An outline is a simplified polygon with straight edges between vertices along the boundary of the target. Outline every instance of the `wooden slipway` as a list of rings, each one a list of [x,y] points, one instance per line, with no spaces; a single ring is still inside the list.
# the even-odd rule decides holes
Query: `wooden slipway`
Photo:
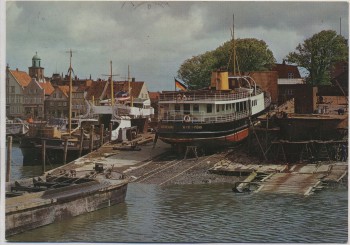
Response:
[[[347,163],[342,162],[330,163],[308,164],[282,165],[265,164],[261,165],[249,164],[245,165],[232,162],[226,159],[218,162],[209,172],[215,173],[235,175],[249,175],[245,181],[235,183],[236,190],[239,191],[243,190],[242,185],[249,188],[249,183],[255,186],[253,192],[268,193],[280,193],[306,195],[306,196],[311,194],[316,190],[321,189],[325,184],[332,183],[338,183],[347,175],[348,169]],[[259,175],[264,178],[258,178]],[[251,191],[251,189],[245,189]],[[252,176],[257,176],[253,178]]]

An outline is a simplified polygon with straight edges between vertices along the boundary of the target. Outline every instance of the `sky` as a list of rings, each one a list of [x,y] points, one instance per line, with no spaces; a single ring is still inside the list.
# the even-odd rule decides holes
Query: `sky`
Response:
[[[295,51],[297,45],[313,35],[323,30],[334,30],[348,38],[349,6],[348,1],[278,2],[265,1],[253,2],[214,1],[208,2],[182,2],[172,1],[156,2],[110,1],[106,2],[96,1],[81,2],[55,1],[7,1],[6,6],[6,56],[5,61],[11,68],[28,72],[32,58],[37,53],[40,58],[45,76],[51,77],[53,73],[67,74],[69,63],[69,49],[73,51],[72,64],[75,75],[82,79],[91,77],[95,80],[99,78],[106,79],[110,71],[110,60],[113,64],[113,72],[115,80],[125,80],[128,74],[128,66],[130,66],[130,74],[138,81],[145,81],[149,91],[173,90],[174,86],[174,79],[181,64],[193,56],[215,49],[231,38],[232,17],[234,12],[235,38],[255,38],[265,41],[279,64],[289,52]]]

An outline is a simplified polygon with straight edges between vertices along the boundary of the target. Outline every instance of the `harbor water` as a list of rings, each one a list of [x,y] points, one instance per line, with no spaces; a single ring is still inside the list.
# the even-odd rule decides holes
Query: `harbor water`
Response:
[[[340,186],[318,192],[308,197],[292,195],[258,194],[238,194],[231,192],[232,184],[175,185],[162,187],[153,185],[130,183],[125,203],[82,215],[6,238],[12,242],[111,242],[115,243],[148,242],[212,243],[223,242],[237,243],[250,242],[258,243],[262,242],[277,243],[346,243],[348,239],[348,191],[346,186]],[[19,163],[21,158],[19,149],[14,146],[13,153],[12,179],[30,177],[40,174],[41,166],[24,167]]]

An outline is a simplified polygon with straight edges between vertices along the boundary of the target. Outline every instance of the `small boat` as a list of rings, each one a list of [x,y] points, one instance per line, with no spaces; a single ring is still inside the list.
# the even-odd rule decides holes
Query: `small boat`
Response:
[[[257,86],[255,81],[250,76],[241,76],[229,75],[227,71],[223,70],[212,71],[210,88],[201,90],[162,92],[160,95],[159,104],[160,108],[158,128],[157,134],[159,139],[176,147],[180,146],[193,145],[201,146],[207,148],[214,146],[230,145],[234,142],[240,142],[248,136],[248,127],[250,123],[250,118],[255,117],[262,113],[269,107],[271,100],[269,96]]]
[[[10,120],[6,118],[6,136],[11,136],[20,137],[24,135],[28,132],[29,128],[28,124],[27,122],[20,119],[21,118],[16,118],[12,120]]]
[[[68,218],[83,214],[124,202],[126,195],[129,178],[115,170],[112,165],[108,164],[94,163],[86,161],[83,166],[72,162],[59,168],[46,172],[44,175],[33,178],[14,181],[6,183],[6,201],[5,222],[6,228],[5,233],[6,237]]]

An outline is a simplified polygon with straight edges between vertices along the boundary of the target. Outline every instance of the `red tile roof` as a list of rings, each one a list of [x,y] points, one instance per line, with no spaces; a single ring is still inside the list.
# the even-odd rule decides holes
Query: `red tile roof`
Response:
[[[158,92],[149,92],[149,95],[150,99],[155,101],[159,99],[160,93]]]
[[[99,99],[102,94],[104,90],[105,84],[106,86],[106,81],[95,81],[97,82],[93,82],[87,92],[86,98],[89,100],[92,100],[92,97],[94,97],[94,99]]]
[[[50,95],[54,90],[54,88],[50,82],[46,82],[44,83],[38,83],[41,87],[42,88],[44,89],[45,93],[45,95]]]
[[[69,86],[65,86],[67,85],[63,86],[58,86],[58,89],[62,91],[63,95],[64,94],[67,98],[69,94]]]
[[[93,82],[89,89],[88,88],[87,96],[86,96],[88,100],[92,100],[93,95],[95,99],[99,99],[102,95],[103,97],[100,99],[108,99],[112,96],[110,96],[111,90],[110,83],[107,84],[107,87],[105,91],[105,88],[107,81],[96,81],[98,82]],[[141,81],[133,81],[135,82],[130,82],[131,94],[134,98],[139,97],[142,88],[145,82]],[[114,81],[113,84],[113,91],[115,95],[118,91],[123,91],[128,92],[128,82],[126,81]]]
[[[30,83],[32,79],[31,78],[26,72],[17,70],[10,70],[10,73],[14,76],[17,81],[21,86],[25,87]]]

